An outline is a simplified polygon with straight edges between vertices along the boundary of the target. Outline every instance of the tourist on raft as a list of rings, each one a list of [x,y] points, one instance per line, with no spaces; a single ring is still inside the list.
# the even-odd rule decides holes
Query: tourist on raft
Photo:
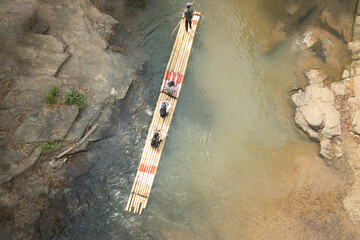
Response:
[[[160,111],[160,115],[163,119],[164,118],[169,115],[170,110],[172,105],[170,103],[170,99],[168,99],[164,100],[161,104]]]
[[[153,133],[153,137],[151,141],[151,145],[153,148],[157,148],[159,147],[161,142],[163,141],[166,136],[166,134],[162,135],[160,131],[161,130],[155,130]]]
[[[187,3],[187,9],[184,10],[184,14],[183,18],[185,18],[185,28],[188,33],[188,27],[189,25],[190,29],[192,28],[191,23],[193,16],[193,10],[191,9],[192,3]]]
[[[165,85],[165,89],[168,93],[172,94],[176,92],[177,88],[176,84],[174,80],[173,80],[169,82]]]

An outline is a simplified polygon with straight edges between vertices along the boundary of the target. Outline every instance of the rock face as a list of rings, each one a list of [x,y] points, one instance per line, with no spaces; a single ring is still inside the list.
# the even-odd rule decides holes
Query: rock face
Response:
[[[51,138],[58,140],[77,141],[83,136],[85,131],[100,117],[107,118],[101,112],[118,99],[123,99],[130,85],[135,78],[138,61],[131,57],[116,53],[108,49],[108,41],[111,35],[111,28],[117,21],[93,7],[88,0],[45,1],[41,0],[25,1],[0,1],[0,59],[7,59],[0,66],[0,117],[1,121],[0,128],[1,135],[0,144],[0,153],[3,157],[0,162],[0,184],[19,174],[35,163],[40,154],[37,149],[42,142]],[[61,86],[61,96],[75,88],[80,88],[89,95],[84,109],[79,110],[75,107],[56,106],[51,108],[43,103],[43,93],[55,86]],[[17,145],[26,146],[26,152],[15,149]],[[101,133],[97,132],[97,139],[101,138]]]
[[[85,197],[74,190],[64,189],[63,183],[74,177],[64,176],[65,168],[72,168],[66,164],[62,168],[56,169],[51,160],[64,148],[42,152],[39,147],[45,140],[54,139],[62,143],[63,148],[75,143],[84,136],[89,127],[96,123],[98,127],[82,146],[71,152],[85,150],[91,141],[96,141],[113,134],[113,104],[124,98],[133,81],[146,71],[145,66],[142,71],[137,71],[139,65],[144,63],[144,57],[137,48],[135,40],[131,47],[135,49],[126,55],[111,51],[118,48],[108,43],[112,33],[111,29],[117,22],[111,17],[102,13],[90,4],[90,0],[26,0],[12,1],[0,0],[0,96],[0,239],[49,239],[61,230],[54,227],[56,223],[67,224],[63,217],[70,211],[74,212],[78,206],[79,200],[86,201]],[[65,94],[76,88],[87,94],[87,101],[83,109],[65,105],[64,101],[51,107],[44,103],[44,91],[49,92],[55,85],[60,87],[59,99],[64,99]],[[83,170],[75,166],[73,171],[77,177],[82,176],[92,167],[83,159]],[[62,158],[55,166],[61,166],[68,158]],[[55,210],[49,210],[50,205]]]

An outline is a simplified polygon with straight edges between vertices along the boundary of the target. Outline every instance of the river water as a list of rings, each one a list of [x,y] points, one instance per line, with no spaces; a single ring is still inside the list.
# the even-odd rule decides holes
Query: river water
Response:
[[[277,21],[285,15],[286,0],[226,0],[222,1],[206,0],[196,0],[194,9],[203,12],[191,54],[182,90],[147,208],[140,217],[124,210],[140,159],[142,149],[151,118],[148,113],[154,108],[165,69],[175,38],[168,39],[178,21],[185,2],[177,0],[166,1],[154,0],[149,1],[122,1],[118,8],[112,1],[108,1],[110,13],[136,25],[136,33],[140,40],[139,46],[147,57],[148,69],[143,82],[135,83],[125,100],[133,108],[118,104],[119,122],[113,121],[117,128],[113,137],[96,143],[84,156],[92,167],[87,179],[81,182],[81,187],[86,186],[92,193],[84,206],[85,210],[79,210],[71,226],[65,229],[59,238],[65,239],[319,239],[326,239],[327,234],[343,237],[347,227],[338,223],[342,218],[339,190],[343,185],[343,180],[324,164],[317,155],[318,145],[310,141],[293,123],[293,111],[288,90],[297,85],[295,74],[297,57],[301,48],[295,36],[268,52],[272,31]]]

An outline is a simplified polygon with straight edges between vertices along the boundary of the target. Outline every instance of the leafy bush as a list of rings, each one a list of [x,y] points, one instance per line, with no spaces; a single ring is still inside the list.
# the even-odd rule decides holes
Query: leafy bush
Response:
[[[57,100],[57,98],[59,94],[59,92],[60,86],[55,86],[49,91],[51,92],[44,91],[44,100],[46,104],[51,105],[51,106],[55,104],[59,104],[61,102]]]
[[[54,138],[50,138],[52,139],[46,141],[42,144],[40,146],[40,151],[42,152],[47,150],[52,149],[56,147],[58,148],[62,145],[60,143],[56,143],[56,140]]]
[[[68,105],[76,105],[80,108],[83,108],[85,103],[87,99],[87,95],[83,93],[81,93],[76,89],[75,89],[71,92],[66,94],[65,99],[65,103]]]

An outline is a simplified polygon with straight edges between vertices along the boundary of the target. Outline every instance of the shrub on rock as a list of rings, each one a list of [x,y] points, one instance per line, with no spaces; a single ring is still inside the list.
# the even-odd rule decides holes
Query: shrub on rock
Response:
[[[87,99],[87,95],[83,93],[81,93],[76,89],[75,89],[71,92],[66,94],[65,99],[65,103],[68,105],[76,105],[80,108],[83,108],[85,103]]]

